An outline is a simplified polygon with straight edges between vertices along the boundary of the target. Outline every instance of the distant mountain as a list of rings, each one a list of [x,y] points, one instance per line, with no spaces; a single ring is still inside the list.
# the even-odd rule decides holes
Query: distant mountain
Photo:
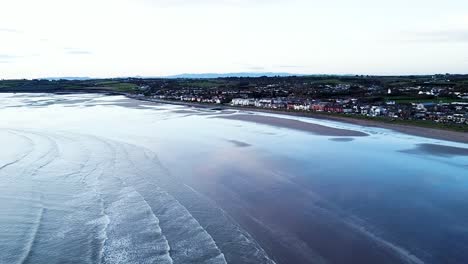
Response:
[[[40,79],[52,81],[61,80],[90,80],[93,78],[85,77],[45,77],[47,78],[42,78]]]
[[[187,73],[175,75],[165,76],[125,76],[110,78],[108,79],[119,79],[132,78],[147,79],[156,78],[179,79],[211,79],[218,78],[241,77],[249,77],[253,78],[258,77],[273,77],[302,76],[306,76],[303,74],[295,74],[280,72],[241,72],[237,73],[205,73],[195,74]],[[79,77],[47,77],[45,78],[40,78],[43,80],[55,81],[60,80],[72,80],[79,81],[97,79],[103,79],[101,78]]]
[[[238,73],[213,73],[191,74],[182,74],[163,77],[164,78],[169,78],[173,79],[177,78],[198,79],[220,78],[239,77],[264,77],[262,76],[270,77],[281,76],[279,77],[294,76],[303,76],[305,75],[301,74],[281,73],[279,72],[242,72]]]

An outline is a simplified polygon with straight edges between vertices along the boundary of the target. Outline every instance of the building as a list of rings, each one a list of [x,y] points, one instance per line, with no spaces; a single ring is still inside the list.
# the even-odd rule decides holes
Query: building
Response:
[[[255,101],[256,100],[252,99],[236,98],[231,101],[231,105],[236,106],[255,106]]]

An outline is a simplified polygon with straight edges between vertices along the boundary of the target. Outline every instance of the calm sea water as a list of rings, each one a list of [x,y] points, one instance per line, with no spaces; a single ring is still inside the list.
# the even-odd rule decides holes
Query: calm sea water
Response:
[[[468,156],[427,146],[468,148],[466,144],[448,142],[410,136],[383,129],[362,127],[321,120],[287,117],[323,125],[367,132],[367,137],[332,137],[216,117],[237,114],[232,110],[219,111],[133,101],[120,96],[25,94],[1,94],[0,103],[0,263],[468,263]]]

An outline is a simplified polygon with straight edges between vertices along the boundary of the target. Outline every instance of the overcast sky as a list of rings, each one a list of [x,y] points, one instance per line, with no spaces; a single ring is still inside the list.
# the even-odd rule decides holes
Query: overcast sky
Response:
[[[0,0],[0,78],[26,78],[72,76],[107,77],[130,76],[162,76],[182,73],[267,72],[282,72],[316,74],[415,74],[438,73],[468,73],[468,0],[331,0],[327,1],[321,0]]]

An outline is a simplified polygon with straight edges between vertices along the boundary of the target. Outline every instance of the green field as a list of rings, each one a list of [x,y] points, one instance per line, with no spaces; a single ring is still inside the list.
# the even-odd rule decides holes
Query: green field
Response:
[[[462,102],[468,102],[468,100],[464,99],[452,98],[443,98],[445,97],[437,98],[426,98],[410,97],[406,97],[402,96],[400,97],[387,97],[386,96],[385,101],[394,101],[397,103],[430,103],[428,102],[437,103],[443,103]]]
[[[97,89],[98,88],[112,90],[120,92],[134,92],[137,88],[138,87],[136,84],[116,81],[104,81],[102,82],[98,82],[95,84]]]

